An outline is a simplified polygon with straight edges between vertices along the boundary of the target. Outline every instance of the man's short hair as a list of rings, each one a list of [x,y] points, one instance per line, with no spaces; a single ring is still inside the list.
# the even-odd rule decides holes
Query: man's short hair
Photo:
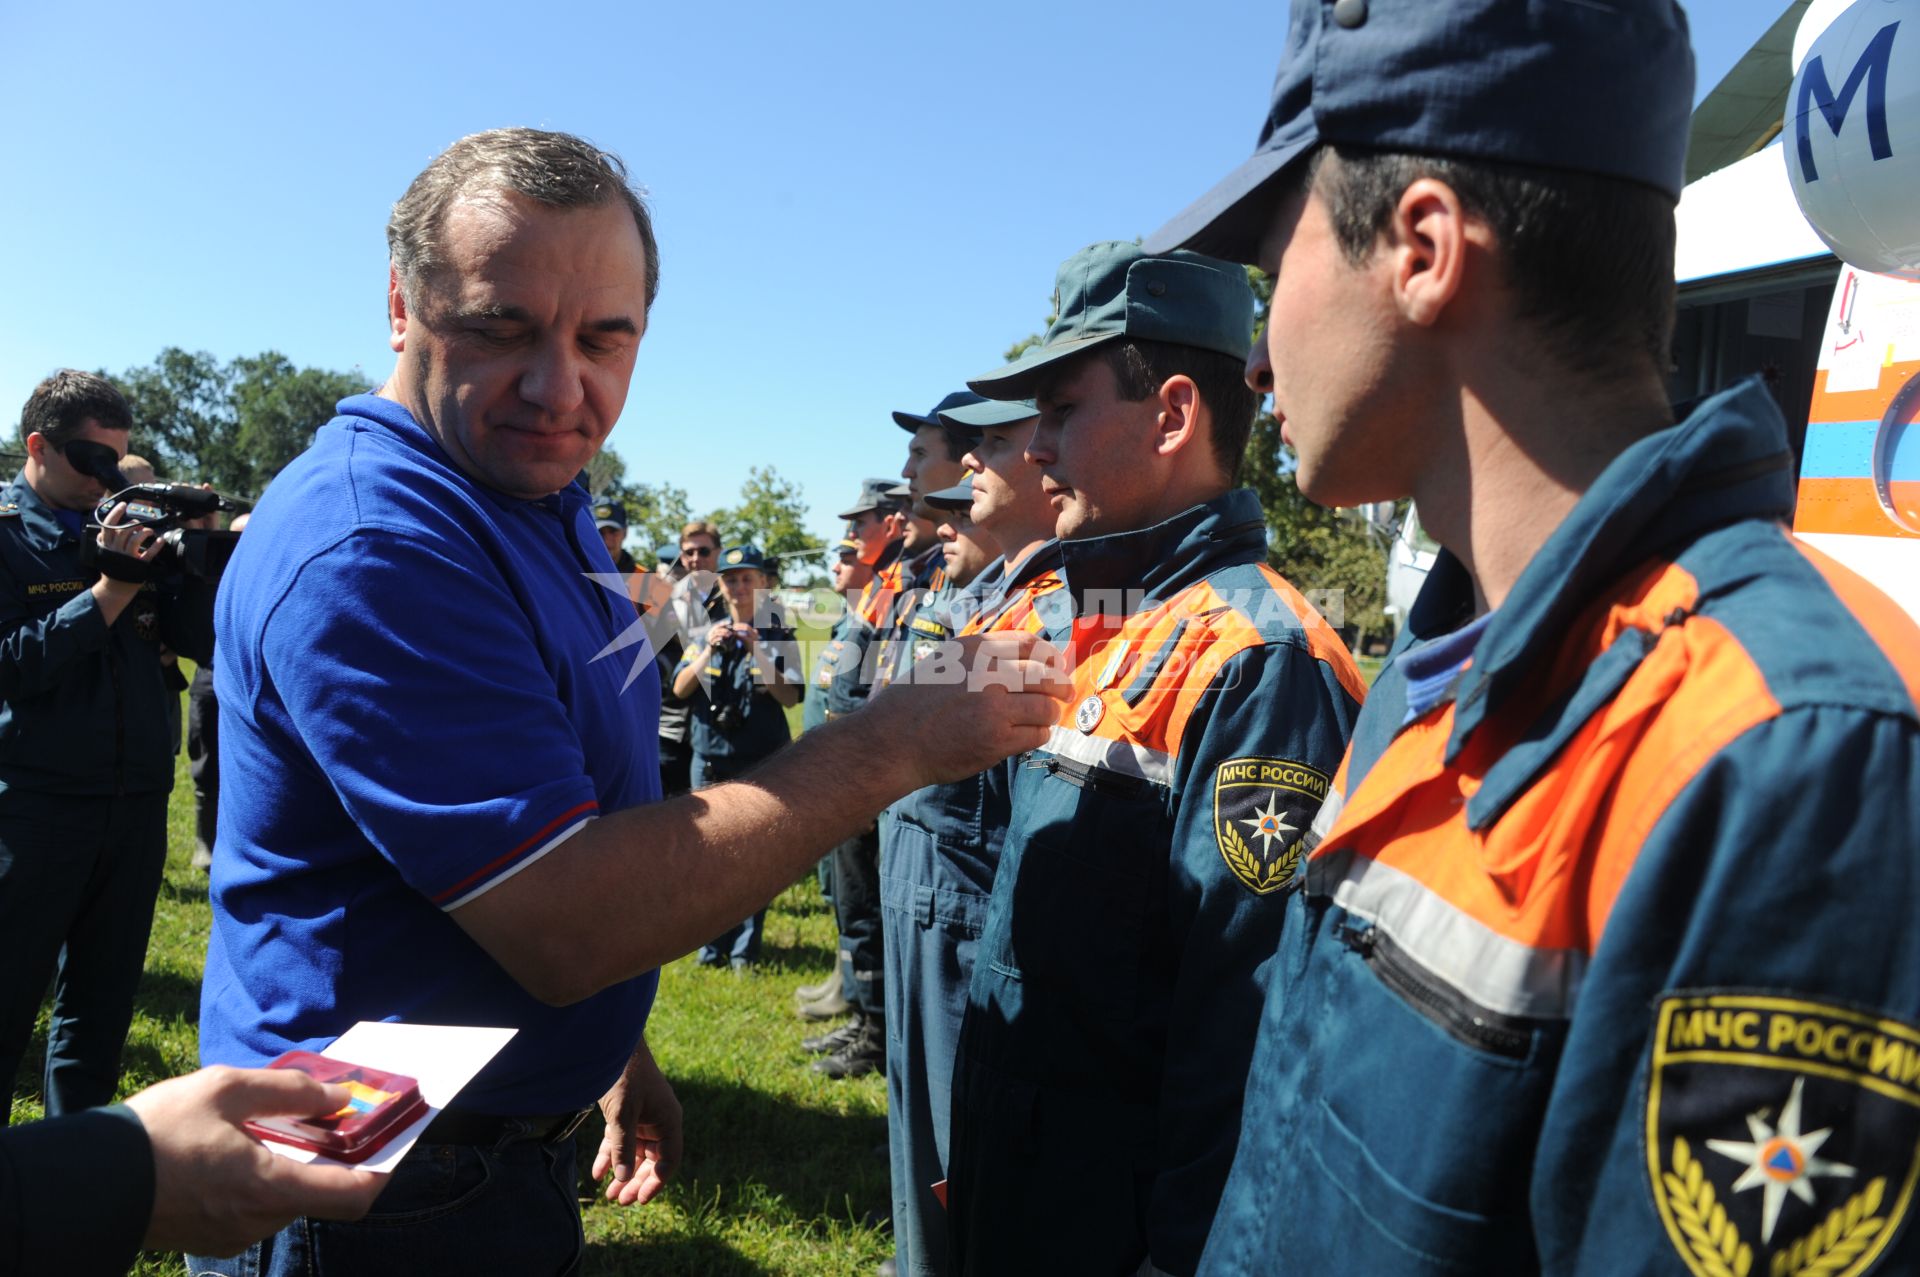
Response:
[[[1675,204],[1666,193],[1621,179],[1480,160],[1323,147],[1310,160],[1306,178],[1326,204],[1335,236],[1348,263],[1356,266],[1371,253],[1407,186],[1424,177],[1439,180],[1455,191],[1468,211],[1484,220],[1498,239],[1503,278],[1516,300],[1519,317],[1537,324],[1541,337],[1570,370],[1592,375],[1617,372],[1650,358],[1664,377],[1668,365],[1674,317]]]
[[[82,425],[90,418],[108,430],[131,430],[131,411],[123,395],[109,380],[97,374],[75,369],[60,369],[37,385],[22,410],[19,429],[22,444],[31,434],[39,433],[51,447],[60,448],[77,436]]]
[[[643,196],[629,181],[621,158],[571,134],[524,128],[504,128],[468,135],[448,147],[417,176],[394,208],[386,231],[391,257],[410,306],[415,300],[415,285],[442,265],[440,238],[450,206],[462,197],[483,192],[511,192],[555,209],[592,208],[622,200],[633,216],[643,243],[646,261],[646,305],[650,311],[659,287],[659,255],[651,215]]]
[[[1180,344],[1127,338],[1101,345],[1091,352],[1112,370],[1121,398],[1137,403],[1157,394],[1168,379],[1178,374],[1192,379],[1211,416],[1210,448],[1215,461],[1230,485],[1237,482],[1260,397],[1247,385],[1245,360],[1223,353]]]
[[[703,535],[711,539],[716,550],[723,544],[719,528],[711,520],[693,520],[684,525],[680,534],[680,542],[682,546],[689,537]]]

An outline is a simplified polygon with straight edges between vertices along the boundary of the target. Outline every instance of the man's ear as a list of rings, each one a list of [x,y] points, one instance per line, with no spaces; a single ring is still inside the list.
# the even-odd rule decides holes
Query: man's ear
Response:
[[[38,430],[28,434],[25,445],[28,457],[38,465],[45,465],[45,452],[49,446],[45,437]]]
[[[1491,247],[1491,237],[1482,219],[1470,216],[1456,191],[1436,178],[1420,178],[1404,189],[1382,234],[1391,269],[1390,285],[1396,306],[1407,321],[1426,328],[1435,325],[1466,284],[1470,256],[1475,250]]]
[[[390,329],[389,338],[390,348],[398,354],[405,350],[405,339],[409,318],[405,294],[396,268],[390,264],[388,313]]]
[[[1153,439],[1153,449],[1158,455],[1170,457],[1200,440],[1210,424],[1210,415],[1195,382],[1185,374],[1175,374],[1164,381],[1156,395],[1157,408]]]

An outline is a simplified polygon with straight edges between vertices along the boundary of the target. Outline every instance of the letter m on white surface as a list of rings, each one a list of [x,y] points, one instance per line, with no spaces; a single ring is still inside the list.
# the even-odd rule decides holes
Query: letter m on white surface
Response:
[[[1827,126],[1837,138],[1863,81],[1866,86],[1866,116],[1870,153],[1876,162],[1891,156],[1886,114],[1886,91],[1892,47],[1899,23],[1895,22],[1882,27],[1869,42],[1847,76],[1837,97],[1833,92],[1821,56],[1809,56],[1801,75],[1795,109],[1797,125],[1796,148],[1803,181],[1809,184],[1818,180],[1810,135],[1810,108],[1816,107]]]

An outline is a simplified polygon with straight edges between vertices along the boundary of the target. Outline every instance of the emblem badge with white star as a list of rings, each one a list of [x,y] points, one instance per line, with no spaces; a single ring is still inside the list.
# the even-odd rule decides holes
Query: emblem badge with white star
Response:
[[[1215,835],[1224,864],[1249,889],[1264,896],[1287,884],[1298,868],[1303,849],[1302,839],[1329,788],[1329,777],[1309,765],[1282,759],[1247,757],[1227,760],[1216,767],[1214,783]]]
[[[1911,1026],[1834,1004],[1781,995],[1681,992],[1664,997],[1659,1006],[1647,1098],[1646,1146],[1651,1187],[1660,1218],[1686,1267],[1695,1274],[1821,1274],[1856,1277],[1873,1269],[1898,1230],[1920,1175],[1920,1033]]]

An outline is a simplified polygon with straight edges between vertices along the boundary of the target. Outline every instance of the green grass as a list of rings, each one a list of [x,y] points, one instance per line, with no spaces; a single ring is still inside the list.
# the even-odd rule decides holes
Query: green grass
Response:
[[[686,1155],[677,1178],[660,1199],[643,1208],[618,1208],[597,1200],[584,1209],[588,1274],[671,1274],[677,1277],[868,1276],[892,1248],[884,1227],[868,1222],[884,1215],[888,1202],[884,1081],[879,1075],[837,1083],[810,1073],[797,1041],[812,1031],[792,1014],[791,988],[827,976],[837,940],[831,914],[810,876],[772,903],[761,967],[743,976],[704,969],[685,959],[666,968],[647,1034],[657,1059],[675,1086],[686,1114]],[[197,1067],[197,1009],[210,917],[203,874],[189,866],[193,845],[192,791],[183,756],[169,812],[169,856],[125,1059],[122,1095]],[[41,1116],[40,1073],[47,1027],[44,1009],[14,1089],[13,1122]],[[177,1256],[147,1254],[133,1272],[177,1277],[183,1268]],[[600,1137],[597,1118],[579,1136],[584,1164]]]

